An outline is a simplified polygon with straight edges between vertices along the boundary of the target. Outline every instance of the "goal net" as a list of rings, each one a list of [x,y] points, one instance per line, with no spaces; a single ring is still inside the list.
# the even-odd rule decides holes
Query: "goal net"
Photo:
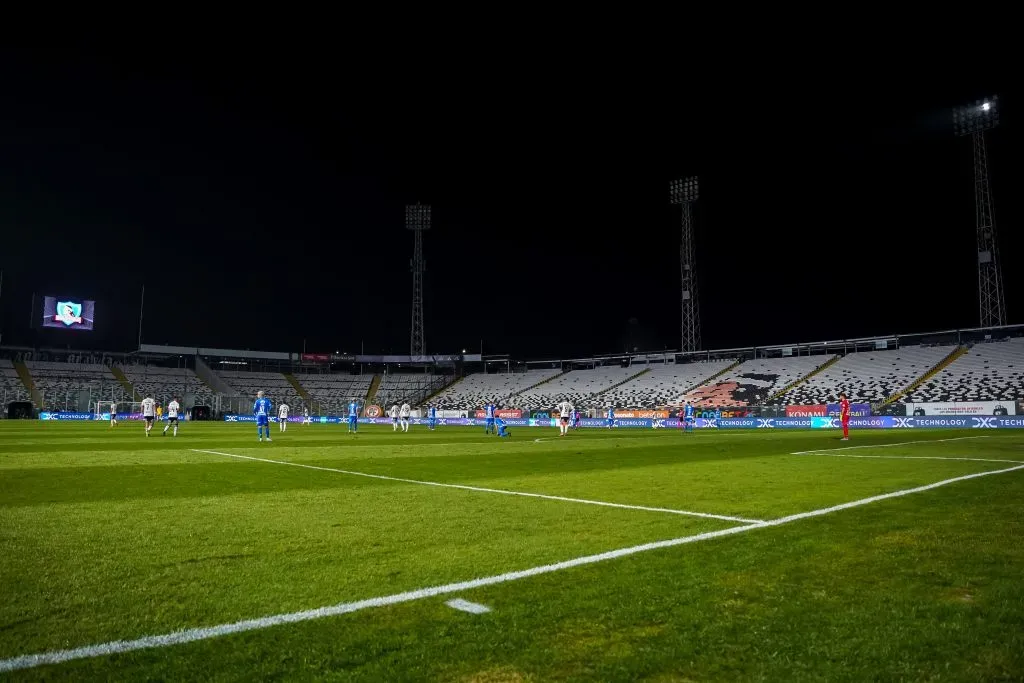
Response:
[[[118,417],[124,419],[131,415],[141,414],[141,402],[123,401],[97,401],[94,407],[95,419],[100,420],[110,419],[111,407],[116,404]]]

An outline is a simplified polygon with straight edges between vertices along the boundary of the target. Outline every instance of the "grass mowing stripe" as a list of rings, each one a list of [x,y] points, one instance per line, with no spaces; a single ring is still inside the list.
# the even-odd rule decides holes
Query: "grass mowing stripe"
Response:
[[[75,660],[187,643],[233,634],[350,613],[364,609],[398,604],[517,580],[619,558],[653,550],[677,546],[785,524],[925,491],[967,480],[1022,470],[1024,465],[1014,467],[965,475],[909,489],[883,494],[751,525],[737,526],[715,531],[634,546],[498,575],[309,610],[275,615],[209,627],[187,629],[168,634],[112,642],[72,649],[15,657],[0,661],[0,673]]]
[[[869,455],[838,453],[829,453],[825,451],[819,452],[803,452],[799,455],[827,457],[843,457],[868,459],[933,460],[960,461],[1024,464],[1024,461],[1020,461],[1003,459],[994,459],[948,456],[899,456],[877,455]]]
[[[195,449],[190,449],[196,452],[205,453],[240,459],[291,466],[383,480],[421,485],[489,493],[527,497],[608,507],[713,519],[748,524],[758,524],[764,521],[716,514],[656,507],[641,506],[551,495],[472,486],[403,478],[359,472],[278,460],[233,454],[218,451]]]
[[[988,435],[979,435],[975,436],[968,436],[938,439],[906,441],[894,443],[880,444],[867,444],[827,449],[822,449],[803,451],[791,453],[790,455],[798,455],[828,453],[834,451],[840,451],[869,448],[880,448],[918,444],[925,444],[956,441],[973,439],[988,438]]]

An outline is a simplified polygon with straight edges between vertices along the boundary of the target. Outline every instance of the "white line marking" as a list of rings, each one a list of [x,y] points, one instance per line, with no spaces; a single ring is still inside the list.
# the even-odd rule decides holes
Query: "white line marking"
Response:
[[[834,451],[840,451],[869,448],[877,448],[892,447],[916,444],[926,444],[984,438],[988,438],[988,435],[979,435],[975,436],[970,436],[938,439],[907,441],[894,443],[880,444],[865,444],[861,445],[844,447],[812,450],[790,453],[790,455],[800,455],[826,453]]]
[[[543,499],[608,507],[713,519],[748,524],[757,524],[763,521],[730,516],[682,510],[623,504],[543,494],[444,483],[387,476],[298,463],[241,455],[209,450],[190,449],[195,452],[205,453],[235,458],[297,467],[390,481],[464,490]]]
[[[0,673],[69,661],[205,640],[231,634],[268,628],[274,626],[313,620],[350,613],[370,608],[387,606],[494,585],[619,558],[653,550],[678,546],[784,524],[929,490],[959,482],[1024,469],[1023,464],[1011,468],[965,475],[914,488],[879,495],[812,511],[792,515],[752,525],[739,526],[678,538],[648,543],[502,574],[358,601],[338,604],[304,611],[268,616],[209,627],[193,628],[162,635],[149,636],[133,640],[121,640],[77,648],[15,657],[0,661]]]
[[[459,598],[448,600],[445,604],[451,608],[474,614],[481,614],[491,612],[490,608],[482,604],[472,602]]]
[[[826,457],[842,457],[872,459],[903,459],[926,460],[940,460],[961,461],[982,462],[1005,463],[1024,464],[1024,461],[962,457],[930,456],[901,456],[869,455],[838,453],[829,453],[826,451],[819,452],[805,452],[802,454]]]

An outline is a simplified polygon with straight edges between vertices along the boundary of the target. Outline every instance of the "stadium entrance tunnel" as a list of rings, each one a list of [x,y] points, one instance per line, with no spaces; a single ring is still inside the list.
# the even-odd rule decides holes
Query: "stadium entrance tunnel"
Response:
[[[22,401],[8,403],[7,410],[7,419],[31,419],[35,418],[33,406],[30,402]]]
[[[213,419],[211,410],[209,406],[201,405],[197,405],[192,408],[191,419],[194,420],[208,420]]]

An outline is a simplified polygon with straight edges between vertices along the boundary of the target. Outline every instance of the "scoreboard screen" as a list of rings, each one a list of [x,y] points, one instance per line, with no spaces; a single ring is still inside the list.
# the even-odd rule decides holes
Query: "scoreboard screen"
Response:
[[[44,296],[42,311],[42,326],[47,328],[70,329],[89,331],[94,330],[95,314],[95,301],[64,297]]]

